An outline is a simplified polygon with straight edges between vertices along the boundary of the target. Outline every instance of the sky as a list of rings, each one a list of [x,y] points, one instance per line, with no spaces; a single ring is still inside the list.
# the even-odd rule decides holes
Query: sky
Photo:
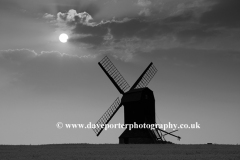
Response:
[[[97,64],[104,56],[108,56],[123,76],[131,86],[137,79],[151,61],[159,71],[147,86],[154,91],[157,123],[193,124],[197,122],[200,124],[200,129],[181,129],[175,134],[182,137],[181,141],[166,135],[166,139],[178,144],[201,144],[205,143],[240,144],[240,130],[239,126],[240,118],[240,27],[239,15],[240,1],[236,0],[33,0],[0,0],[0,144],[34,144],[79,143],[118,143],[118,138],[125,129],[111,129],[103,131],[98,138],[92,129],[57,129],[56,122],[83,124],[95,123],[117,98],[122,96]],[[123,106],[109,123],[124,123]],[[67,43],[61,43],[58,38],[61,33],[67,33],[69,38]]]

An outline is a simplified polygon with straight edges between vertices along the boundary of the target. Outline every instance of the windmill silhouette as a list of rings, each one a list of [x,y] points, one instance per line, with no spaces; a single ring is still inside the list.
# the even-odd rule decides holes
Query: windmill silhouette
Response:
[[[142,124],[149,125],[156,124],[155,115],[155,100],[154,96],[153,91],[146,87],[151,80],[157,72],[157,70],[151,61],[149,65],[140,76],[131,88],[127,82],[110,60],[106,55],[98,64],[99,65],[117,89],[123,96],[121,100],[118,97],[114,102],[103,115],[96,123],[95,128],[92,128],[98,137],[103,130],[105,128],[101,125],[107,125],[122,105],[124,108],[124,123],[127,124],[138,124],[138,125]],[[178,138],[180,141],[180,137],[172,134],[178,130],[175,130],[171,132],[167,132],[157,127],[153,128],[152,130],[148,128],[132,128],[130,131],[129,127],[120,135],[119,140],[119,144],[138,143],[172,143],[165,140],[165,135],[171,135]]]

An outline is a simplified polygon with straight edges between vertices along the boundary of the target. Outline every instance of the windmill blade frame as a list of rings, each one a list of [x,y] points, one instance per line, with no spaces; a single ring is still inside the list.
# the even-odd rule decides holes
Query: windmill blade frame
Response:
[[[152,62],[148,65],[148,66],[140,76],[130,89],[130,90],[135,89],[142,88],[146,87],[151,80],[153,78],[157,71],[156,67],[154,66]]]
[[[125,94],[124,93],[128,88],[130,88],[129,84],[127,82],[117,69],[107,56],[106,56],[98,63],[99,65],[111,81],[121,94]]]
[[[105,127],[106,123],[107,125],[108,123],[116,113],[122,105],[120,101],[119,96],[108,109],[96,123],[94,129],[93,127],[93,131],[97,134],[95,135],[99,136],[101,132],[102,132]]]

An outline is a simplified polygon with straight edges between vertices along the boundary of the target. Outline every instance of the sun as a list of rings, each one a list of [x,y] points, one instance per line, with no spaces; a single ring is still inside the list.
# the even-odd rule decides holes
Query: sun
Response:
[[[62,33],[59,37],[60,42],[65,43],[68,41],[68,35],[64,33]]]

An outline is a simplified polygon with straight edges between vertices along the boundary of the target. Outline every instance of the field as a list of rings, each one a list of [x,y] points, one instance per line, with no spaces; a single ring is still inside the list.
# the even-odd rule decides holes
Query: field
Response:
[[[212,160],[210,159],[223,160],[228,160],[233,159],[240,160],[240,145],[193,145],[159,144],[146,144],[148,145],[132,144],[123,145],[115,144],[58,144],[54,145],[0,145],[0,160],[8,160],[12,159],[17,160],[29,160],[33,159],[42,160],[71,160],[94,159],[100,159],[105,160],[110,159],[114,160],[121,159],[132,159],[136,160],[147,159],[155,160],[164,159],[175,159],[180,160],[201,159]]]

